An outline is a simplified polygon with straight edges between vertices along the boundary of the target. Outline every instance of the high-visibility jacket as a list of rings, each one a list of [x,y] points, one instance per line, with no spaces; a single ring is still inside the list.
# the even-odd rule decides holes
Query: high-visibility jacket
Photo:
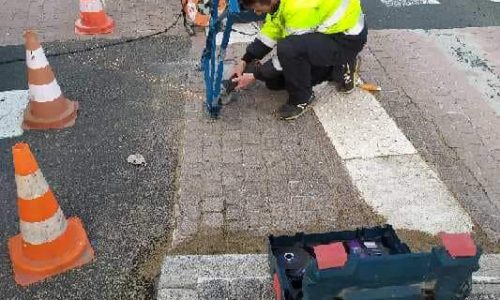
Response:
[[[260,41],[270,48],[274,47],[279,40],[291,35],[297,35],[315,32],[319,32],[327,34],[341,33],[352,34],[358,34],[364,28],[364,17],[361,7],[360,0],[281,0],[277,11],[271,14],[267,14],[265,22],[258,37]]]

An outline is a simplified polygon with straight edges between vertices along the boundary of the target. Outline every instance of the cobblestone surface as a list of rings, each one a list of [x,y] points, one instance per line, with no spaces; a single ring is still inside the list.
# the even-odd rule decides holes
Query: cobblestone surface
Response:
[[[28,28],[35,29],[39,32],[42,41],[46,42],[58,40],[75,39],[89,39],[89,37],[82,37],[74,34],[74,23],[79,14],[79,8],[78,1],[44,0],[32,0],[22,1],[0,0],[2,7],[0,11],[0,45],[9,45],[20,44],[24,42],[22,35],[23,31]],[[116,26],[114,33],[100,37],[116,38],[121,37],[138,37],[161,31],[173,23],[180,11],[180,1],[174,0],[140,0],[132,1],[118,0],[116,1],[106,1],[106,12],[114,19]],[[172,29],[172,33],[183,34],[182,22],[179,22],[178,26]]]
[[[216,121],[210,120],[204,112],[201,94],[185,105],[186,125],[180,179],[179,201],[176,206],[177,226],[173,236],[174,245],[190,239],[207,228],[221,235],[233,232],[244,232],[252,235],[265,236],[272,233],[334,229],[375,224],[379,219],[360,198],[351,180],[314,113],[310,112],[296,122],[280,122],[273,113],[286,99],[285,93],[270,91],[259,85],[241,94],[240,99],[223,108],[221,118]],[[235,44],[229,57],[242,50]]]
[[[384,90],[379,96],[379,100],[427,162],[434,166],[440,177],[474,219],[485,231],[491,240],[498,241],[500,234],[500,171],[498,158],[500,134],[500,120],[486,102],[482,101],[479,92],[468,81],[463,72],[454,65],[452,59],[441,52],[431,38],[417,32],[384,30],[385,31],[372,31],[369,45],[363,56],[363,78],[380,83]]]
[[[218,256],[180,256],[166,257],[162,269],[157,286],[158,286],[157,300],[180,300],[184,299],[195,300],[235,299],[242,300],[269,300],[274,298],[267,256],[263,255],[222,255]]]

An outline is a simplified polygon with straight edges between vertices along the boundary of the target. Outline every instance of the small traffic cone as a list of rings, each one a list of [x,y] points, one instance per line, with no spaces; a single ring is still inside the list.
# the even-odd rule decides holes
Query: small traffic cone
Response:
[[[206,27],[209,25],[211,16],[210,13],[204,13],[200,12],[198,8],[198,4],[204,2],[200,0],[181,0],[181,4],[183,8],[183,13],[186,19],[184,20],[194,25],[202,27]],[[227,0],[219,0],[218,7],[218,12],[220,16],[225,10],[227,6]]]
[[[114,20],[105,13],[101,0],[80,0],[80,18],[75,21],[75,34],[86,35],[107,34],[112,32],[115,26]]]
[[[24,32],[25,39],[27,71],[30,100],[29,104],[24,114],[23,129],[53,129],[70,127],[74,125],[77,116],[78,102],[70,101],[64,97],[42,48],[35,33],[31,31]]]
[[[9,251],[16,282],[20,285],[25,286],[85,264],[94,259],[94,253],[80,219],[75,217],[66,219],[54,195],[41,172],[35,159],[27,143],[18,143],[13,148],[13,156],[18,197],[18,211],[20,219],[20,234],[9,239],[8,244]]]

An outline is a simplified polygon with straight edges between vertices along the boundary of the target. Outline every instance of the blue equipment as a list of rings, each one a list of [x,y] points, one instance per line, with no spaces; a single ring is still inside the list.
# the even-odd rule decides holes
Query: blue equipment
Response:
[[[220,104],[221,88],[225,55],[234,22],[246,22],[263,19],[263,16],[258,16],[248,11],[244,11],[240,10],[240,5],[238,0],[229,0],[229,4],[225,11],[220,16],[218,13],[219,0],[212,0],[211,7],[211,15],[206,44],[201,60],[202,71],[204,72],[204,77],[206,92],[206,107],[211,117],[217,118],[220,111]],[[219,51],[217,54],[216,35],[223,30],[222,45],[221,43]]]

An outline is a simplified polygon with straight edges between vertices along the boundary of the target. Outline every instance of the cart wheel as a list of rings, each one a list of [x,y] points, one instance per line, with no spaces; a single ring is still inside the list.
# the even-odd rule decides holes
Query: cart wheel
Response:
[[[460,285],[455,294],[454,300],[463,300],[467,298],[470,294],[472,289],[472,278],[469,278]]]

